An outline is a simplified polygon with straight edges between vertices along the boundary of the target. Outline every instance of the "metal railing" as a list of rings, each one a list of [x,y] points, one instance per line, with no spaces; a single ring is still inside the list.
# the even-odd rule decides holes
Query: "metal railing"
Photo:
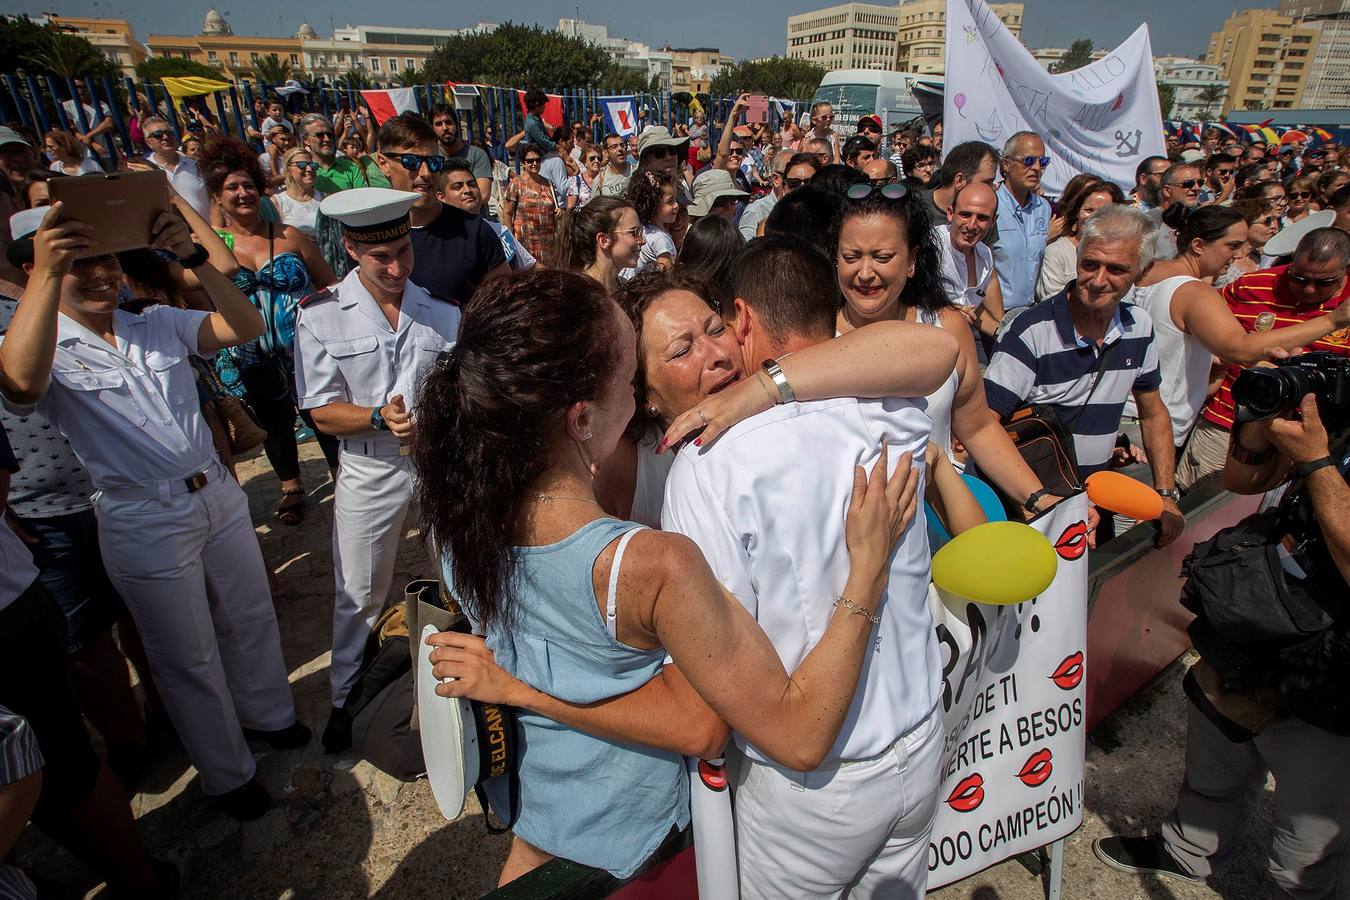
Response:
[[[0,95],[0,120],[21,123],[41,135],[55,127],[87,133],[106,117],[113,119],[113,129],[100,136],[100,146],[110,159],[140,155],[145,150],[133,141],[129,122],[145,108],[166,117],[178,141],[193,130],[162,84],[129,78],[34,76],[20,71],[2,76]],[[690,122],[690,104],[682,91],[626,91],[597,88],[545,88],[548,94],[559,96],[568,122],[585,122],[595,143],[603,140],[605,120],[590,121],[592,114],[603,113],[601,97],[635,96],[643,125],[660,124],[670,128]],[[467,99],[461,94],[458,102],[471,108],[458,110],[464,141],[481,143],[494,158],[506,161],[505,139],[524,129],[524,113],[517,88],[477,85],[478,96]],[[183,101],[198,116],[205,112],[219,132],[246,140],[261,149],[259,130],[262,123],[254,108],[256,99],[276,99],[275,85],[244,81],[219,91]],[[281,98],[289,113],[319,112],[331,117],[341,109],[361,109],[360,88],[324,83],[301,83],[307,93],[293,93]],[[715,146],[735,97],[719,97],[702,104],[709,127],[708,141]],[[455,94],[446,85],[430,84],[414,87],[419,110],[425,115],[438,103],[456,104]],[[777,130],[783,123],[778,103],[769,103],[769,125]],[[400,85],[371,83],[366,89],[392,89]],[[81,88],[90,100],[69,104],[70,99],[79,97]],[[795,100],[797,110],[805,109],[809,101]],[[92,122],[84,106],[94,109]]]

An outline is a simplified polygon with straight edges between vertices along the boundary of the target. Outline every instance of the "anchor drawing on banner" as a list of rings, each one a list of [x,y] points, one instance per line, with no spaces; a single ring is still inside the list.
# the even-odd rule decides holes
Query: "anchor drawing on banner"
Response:
[[[1119,130],[1115,131],[1115,138],[1117,142],[1116,155],[1120,158],[1130,157],[1138,154],[1142,141],[1142,129],[1135,129],[1132,142],[1129,132],[1123,133]]]

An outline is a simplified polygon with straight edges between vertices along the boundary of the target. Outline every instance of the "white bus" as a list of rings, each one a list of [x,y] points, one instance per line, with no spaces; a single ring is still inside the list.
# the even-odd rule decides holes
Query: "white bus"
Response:
[[[925,112],[915,93],[933,95],[940,99],[943,86],[942,76],[861,69],[843,69],[829,72],[823,79],[814,96],[814,102],[827,102],[832,105],[835,117],[833,125],[836,132],[845,137],[855,133],[858,119],[862,116],[872,114],[878,115],[887,129],[922,116]]]

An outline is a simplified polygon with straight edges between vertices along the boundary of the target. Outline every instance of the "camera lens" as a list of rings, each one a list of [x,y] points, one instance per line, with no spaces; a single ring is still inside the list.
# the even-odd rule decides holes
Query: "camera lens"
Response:
[[[1296,406],[1303,395],[1314,390],[1314,380],[1310,371],[1294,366],[1275,368],[1255,368],[1242,371],[1234,383],[1232,390],[1234,403],[1245,420],[1254,421],[1271,417]]]

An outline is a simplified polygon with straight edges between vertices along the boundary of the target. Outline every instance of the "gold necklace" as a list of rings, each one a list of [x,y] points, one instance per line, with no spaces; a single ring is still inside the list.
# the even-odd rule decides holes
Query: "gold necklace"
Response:
[[[537,500],[544,502],[568,500],[586,503],[599,507],[599,503],[592,499],[571,496],[540,494],[534,494]]]

